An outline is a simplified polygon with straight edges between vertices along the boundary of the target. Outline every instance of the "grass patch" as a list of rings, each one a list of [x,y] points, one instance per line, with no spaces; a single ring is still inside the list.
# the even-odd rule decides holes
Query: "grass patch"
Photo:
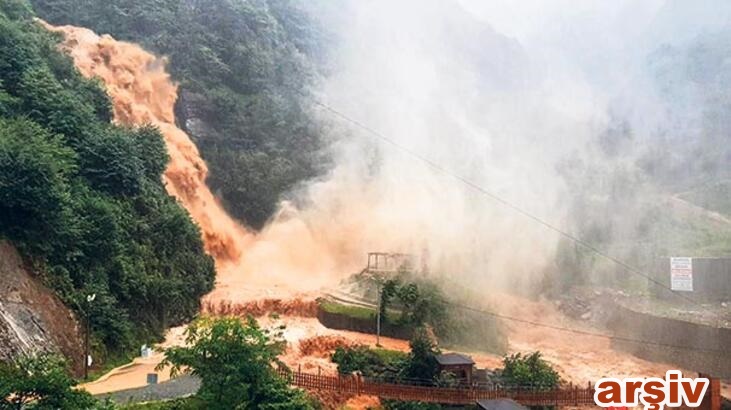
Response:
[[[389,364],[397,363],[402,360],[406,360],[408,353],[396,350],[392,350],[381,348],[373,348],[373,350],[376,354],[384,363]]]
[[[348,305],[342,304],[327,300],[322,300],[319,302],[322,310],[329,313],[339,314],[359,319],[374,319],[378,312],[374,309],[361,306]]]
[[[134,350],[122,352],[107,358],[101,366],[90,368],[88,374],[88,379],[83,379],[83,377],[78,378],[78,383],[86,383],[94,381],[115,368],[132,362]]]
[[[353,318],[375,320],[377,315],[376,309],[362,306],[342,304],[331,300],[321,299],[319,302],[321,309],[329,313],[340,314]],[[401,314],[400,310],[393,308],[387,308],[383,323],[389,323],[394,324]]]
[[[680,195],[681,198],[711,211],[717,212],[728,217],[731,216],[731,181],[720,181],[722,182],[711,183],[704,186],[701,186]]]

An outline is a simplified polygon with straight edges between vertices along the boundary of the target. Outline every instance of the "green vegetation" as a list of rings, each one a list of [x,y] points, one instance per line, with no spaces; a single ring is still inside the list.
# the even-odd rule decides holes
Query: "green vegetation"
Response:
[[[429,282],[409,282],[403,283],[399,278],[387,280],[382,286],[380,307],[382,312],[382,316],[388,320],[387,310],[394,297],[397,303],[395,305],[401,313],[396,322],[398,324],[418,327],[427,323],[438,328],[444,327],[446,320],[446,304],[439,288]]]
[[[506,347],[506,341],[500,325],[493,317],[487,316],[475,310],[471,310],[452,304],[435,283],[414,277],[405,272],[396,277],[385,281],[381,287],[381,295],[382,323],[407,329],[415,329],[425,326],[431,327],[441,344],[455,348],[477,349],[504,354]],[[338,314],[361,320],[376,320],[377,311],[372,308],[338,303],[323,298],[319,303],[322,310],[329,313]],[[360,284],[371,289],[367,289],[366,293],[378,294],[378,284],[367,279]]]
[[[243,323],[240,318],[221,318],[217,319],[203,318],[195,321],[187,327],[186,347],[173,347],[166,350],[165,359],[159,366],[172,365],[172,374],[183,371],[191,373],[201,378],[202,384],[196,396],[206,409],[300,409],[304,410],[319,408],[319,404],[314,401],[301,390],[290,388],[274,369],[275,364],[283,366],[278,359],[285,346],[279,334],[261,329],[252,317]]]
[[[115,351],[110,353],[100,365],[97,365],[89,369],[87,379],[83,380],[86,382],[91,382],[98,379],[113,369],[129,363],[131,363],[138,351],[135,350],[125,351]]]
[[[354,372],[359,372],[365,376],[387,380],[396,380],[404,363],[408,358],[407,354],[397,351],[392,351],[384,349],[373,349],[363,345],[351,347],[338,347],[332,355],[331,360],[338,365],[338,372],[342,374],[350,374]]]
[[[180,84],[180,97],[177,112],[179,123],[185,127],[189,120],[198,125],[188,127],[211,171],[208,183],[222,198],[227,210],[253,227],[260,228],[271,215],[281,195],[301,181],[317,174],[323,162],[318,128],[310,118],[304,98],[315,77],[316,41],[319,35],[305,12],[299,9],[296,2],[280,0],[31,0],[39,16],[54,24],[72,24],[90,28],[100,33],[108,33],[119,39],[140,43],[153,52],[169,57],[171,74]]]
[[[436,283],[414,276],[407,272],[402,272],[397,277],[387,280],[383,284],[381,294],[381,308],[389,315],[384,315],[385,321],[400,326],[406,326],[414,328],[425,326],[432,328],[436,336],[443,345],[454,347],[462,347],[500,353],[505,353],[506,341],[500,325],[493,317],[487,316],[475,310],[464,309],[463,305],[470,305],[463,300],[459,305],[453,303]]]
[[[375,319],[377,312],[375,309],[361,306],[351,305],[347,305],[324,299],[320,299],[319,304],[320,308],[324,311],[335,314],[340,314],[354,318],[361,319]]]
[[[502,377],[508,385],[514,386],[527,387],[540,390],[549,390],[558,387],[561,381],[558,374],[549,363],[542,359],[540,352],[537,351],[533,353],[525,355],[518,353],[504,357],[503,361],[504,367],[502,373]]]
[[[611,255],[650,275],[665,275],[656,268],[659,258],[675,255],[691,255],[695,257],[714,257],[728,255],[731,251],[731,229],[726,229],[724,223],[715,221],[702,214],[697,214],[681,209],[675,210],[656,204],[643,207],[635,212],[643,215],[637,226],[622,234],[605,234],[612,231],[612,227],[635,222],[622,221],[623,213],[589,223],[581,229],[579,236]],[[557,247],[557,270],[554,275],[548,277],[548,286],[559,290],[578,285],[588,285],[613,286],[635,291],[662,292],[661,288],[647,283],[645,279],[630,273],[616,264],[590,251],[567,240],[562,240]]]
[[[373,349],[366,346],[338,347],[331,357],[332,361],[337,364],[339,373],[344,374],[359,372],[365,377],[374,378],[396,382],[404,382],[428,384],[435,384],[438,378],[438,371],[436,357],[439,352],[433,339],[424,328],[419,328],[415,332],[410,344],[410,352],[406,354],[401,352],[382,349]]]
[[[409,344],[410,350],[408,358],[405,362],[405,366],[400,373],[407,379],[422,380],[436,380],[439,375],[438,364],[436,358],[440,353],[433,338],[428,333],[424,328],[418,328],[415,332]]]
[[[91,316],[94,352],[97,364],[135,347],[142,341],[161,338],[164,328],[190,319],[199,310],[199,298],[212,288],[214,273],[213,261],[204,253],[199,231],[185,211],[167,194],[161,181],[161,174],[167,162],[167,154],[160,133],[153,127],[125,128],[113,125],[110,101],[98,82],[84,79],[75,69],[70,59],[56,50],[58,39],[35,23],[29,6],[22,0],[8,0],[0,3],[0,236],[13,242],[64,302],[82,316]],[[87,303],[86,296],[96,294],[95,302]]]
[[[569,232],[611,255],[648,274],[658,274],[656,264],[658,257],[680,255],[699,257],[717,257],[731,255],[731,231],[726,223],[717,220],[710,212],[731,215],[731,191],[729,162],[731,151],[728,136],[731,124],[727,114],[730,107],[728,89],[728,75],[721,62],[731,57],[731,45],[728,29],[717,32],[709,31],[686,43],[664,44],[648,54],[645,62],[665,117],[665,125],[653,131],[634,130],[626,120],[613,117],[606,132],[597,136],[603,156],[589,161],[578,153],[557,167],[568,187],[569,214],[574,216]],[[573,285],[594,285],[619,287],[632,291],[663,291],[654,284],[648,288],[646,281],[566,239],[557,249],[557,268],[547,285],[556,289],[558,293]],[[640,140],[645,141],[644,149],[635,144]],[[637,158],[628,163],[627,157]]]
[[[711,211],[720,213],[728,218],[731,217],[731,181],[725,181],[710,183],[704,186],[694,188],[690,191],[684,193],[678,196],[681,198]]]
[[[40,354],[36,356],[22,356],[12,363],[0,363],[0,409],[15,410],[25,409],[34,410],[73,409],[77,410],[94,409],[111,409],[111,405],[98,403],[87,391],[73,389],[75,381],[71,379],[66,371],[66,364],[63,358],[52,354]]]
[[[158,401],[143,403],[137,403],[124,406],[121,407],[122,410],[200,410],[206,408],[204,402],[198,398],[194,397],[189,397],[191,398],[176,399],[164,401]]]

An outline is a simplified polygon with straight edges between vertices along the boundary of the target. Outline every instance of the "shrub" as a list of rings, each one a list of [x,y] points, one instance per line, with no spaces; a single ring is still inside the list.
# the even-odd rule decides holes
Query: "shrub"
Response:
[[[41,410],[64,409],[76,409],[80,410],[97,408],[98,403],[87,391],[74,389],[75,382],[66,371],[66,364],[63,358],[54,354],[42,353],[42,354],[22,356],[12,363],[0,363],[0,409],[26,409]]]
[[[502,376],[508,384],[515,386],[543,390],[549,390],[559,386],[561,380],[558,374],[550,364],[541,358],[541,353],[537,351],[526,356],[519,353],[504,357],[503,361],[504,365]]]
[[[217,318],[202,318],[191,323],[186,330],[186,346],[168,348],[165,352],[165,358],[158,368],[171,365],[173,375],[182,371],[189,372],[201,378],[202,384],[197,395],[209,409],[317,409],[320,405],[311,399],[301,390],[291,388],[276,374],[273,365],[279,363],[278,355],[282,353],[284,345],[278,334],[273,334],[259,327],[253,317],[245,321],[232,317]]]

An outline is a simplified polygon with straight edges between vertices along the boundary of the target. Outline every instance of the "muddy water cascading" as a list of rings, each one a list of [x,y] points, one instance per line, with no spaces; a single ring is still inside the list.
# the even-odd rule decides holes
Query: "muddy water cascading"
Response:
[[[65,40],[62,46],[72,57],[76,66],[85,77],[100,77],[113,101],[114,120],[120,124],[131,125],[151,124],[159,128],[163,136],[170,158],[163,177],[167,191],[179,200],[201,228],[205,249],[216,259],[217,267],[236,260],[240,257],[249,234],[226,214],[205,183],[208,170],[195,145],[183,131],[176,127],[173,108],[177,97],[177,88],[165,70],[165,62],[136,45],[115,40],[108,36],[99,36],[87,29],[69,26],[57,27],[45,26],[51,30],[63,33]]]
[[[56,27],[42,22],[47,29],[64,34],[63,48],[73,59],[76,66],[85,77],[97,77],[104,83],[113,103],[114,119],[117,123],[134,126],[148,124],[158,127],[163,135],[170,159],[163,176],[167,191],[180,201],[200,227],[206,251],[216,260],[217,288],[205,298],[207,303],[249,302],[263,297],[289,299],[337,282],[340,272],[351,272],[333,261],[335,253],[314,236],[305,222],[285,202],[272,223],[255,236],[227,214],[205,183],[208,171],[205,163],[189,136],[175,125],[174,107],[177,97],[177,86],[171,79],[165,68],[166,61],[146,51],[137,45],[116,40],[108,35],[100,36],[88,29],[71,26]]]
[[[206,249],[216,260],[218,286],[208,300],[253,300],[275,296],[289,297],[306,288],[313,290],[320,284],[315,278],[318,273],[331,281],[335,272],[347,273],[337,261],[338,252],[326,238],[338,237],[343,242],[361,243],[354,239],[363,235],[363,221],[355,218],[317,235],[293,209],[288,215],[286,206],[280,215],[258,235],[250,233],[228,215],[205,184],[207,168],[196,147],[187,135],[176,127],[173,108],[177,97],[177,88],[165,70],[165,61],[145,51],[137,45],[117,41],[108,36],[99,36],[89,30],[70,26],[56,27],[45,25],[51,30],[64,33],[64,46],[83,75],[100,77],[113,101],[115,121],[129,125],[153,124],[162,132],[171,159],[164,174],[167,191],[181,202],[201,228]],[[581,341],[582,346],[566,343],[565,334],[550,345],[539,343],[546,335],[542,332],[516,327],[511,334],[511,350],[541,349],[551,361],[566,365],[566,372],[585,369],[579,378],[599,377],[608,369],[614,373],[629,370],[633,375],[656,374],[665,366],[651,364],[624,354],[612,353],[610,348],[591,340]],[[367,337],[322,329],[314,318],[288,318],[288,328],[295,340],[326,331],[332,334],[347,334],[348,340],[358,340]],[[486,357],[484,365],[495,366],[497,357]],[[593,354],[597,349],[608,354],[600,357]],[[301,361],[302,357],[294,354],[292,361]],[[332,222],[326,215],[319,215],[322,220]],[[278,286],[284,287],[291,286],[276,294]],[[340,254],[353,254],[350,249]]]

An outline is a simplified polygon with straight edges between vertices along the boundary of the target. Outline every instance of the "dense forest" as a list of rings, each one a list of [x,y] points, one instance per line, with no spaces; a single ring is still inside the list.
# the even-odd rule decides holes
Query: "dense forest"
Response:
[[[84,79],[75,69],[70,58],[57,50],[58,38],[33,21],[34,14],[25,0],[5,0],[0,3],[0,235],[17,246],[50,287],[82,317],[90,315],[97,354],[102,355],[127,349],[142,341],[160,337],[168,326],[190,319],[198,310],[200,297],[212,288],[214,273],[213,260],[204,253],[199,231],[185,210],[166,192],[161,179],[168,157],[160,132],[153,127],[125,128],[111,124],[111,102],[98,81]],[[87,303],[87,295],[96,294],[94,303]]]
[[[731,124],[728,119],[731,97],[725,84],[729,81],[728,62],[731,57],[731,37],[728,28],[708,26],[702,33],[681,41],[672,36],[643,54],[642,66],[659,112],[663,115],[663,122],[650,130],[633,127],[632,122],[619,115],[613,116],[606,129],[594,137],[594,157],[602,160],[587,161],[581,154],[565,160],[558,167],[571,193],[570,208],[572,229],[581,238],[645,272],[662,277],[666,272],[657,269],[659,259],[675,255],[692,255],[698,257],[722,257],[731,254],[731,231],[724,219],[731,217],[731,145],[729,139]],[[564,286],[595,281],[605,284],[633,287],[646,286],[644,282],[628,276],[625,270],[568,241],[561,241],[556,260]],[[692,8],[692,3],[676,2],[667,4],[667,16],[683,16],[684,7]],[[617,102],[612,108],[618,112],[643,112],[640,106],[619,107]],[[679,31],[676,20],[658,21]],[[662,288],[650,285],[649,291],[663,292]],[[724,3],[717,3],[712,9],[721,9]]]
[[[71,24],[110,34],[118,39],[139,43],[156,54],[168,56],[170,72],[181,87],[176,109],[179,125],[192,136],[210,168],[208,184],[221,199],[230,213],[251,227],[260,228],[273,213],[281,195],[322,170],[323,160],[318,129],[308,112],[305,97],[316,78],[320,34],[306,12],[291,1],[273,0],[236,1],[232,0],[108,0],[31,0],[38,15],[53,24]]]

